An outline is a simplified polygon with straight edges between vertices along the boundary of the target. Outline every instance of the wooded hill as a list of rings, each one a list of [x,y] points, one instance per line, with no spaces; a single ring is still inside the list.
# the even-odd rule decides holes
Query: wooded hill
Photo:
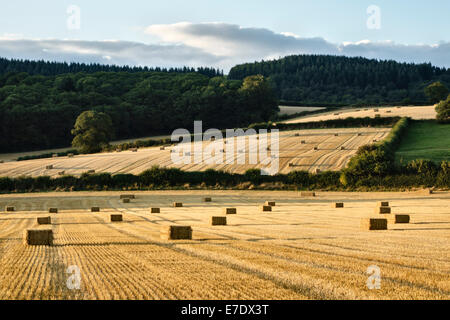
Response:
[[[117,72],[109,71],[92,73],[82,72],[54,75],[31,75],[25,72],[15,73],[9,72],[0,76],[0,153],[26,151],[69,146],[73,138],[71,131],[77,118],[83,111],[94,110],[107,113],[112,119],[115,139],[131,138],[159,134],[171,134],[174,129],[181,128],[192,130],[194,120],[202,120],[205,128],[230,128],[246,126],[253,122],[267,121],[278,112],[278,104],[266,81],[261,77],[255,77],[242,81],[234,81],[221,77],[211,77],[195,72]]]
[[[427,104],[428,100],[424,93],[424,87],[434,81],[439,80],[450,87],[450,69],[434,67],[430,64],[418,64],[400,63],[393,61],[383,61],[358,57],[354,58],[340,56],[320,55],[293,55],[276,60],[242,64],[232,68],[228,74],[229,79],[242,79],[249,75],[260,74],[270,79],[280,100],[300,103],[304,105],[381,104]]]

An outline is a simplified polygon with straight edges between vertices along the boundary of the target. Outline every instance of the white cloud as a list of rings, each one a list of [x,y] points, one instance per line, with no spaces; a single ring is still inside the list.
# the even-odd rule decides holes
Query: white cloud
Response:
[[[427,62],[440,66],[450,67],[450,42],[442,42],[430,45],[422,44],[399,44],[388,40],[375,42],[366,39],[355,42],[332,43],[322,38],[305,38],[290,32],[277,33],[265,28],[253,28],[219,22],[201,23],[180,22],[175,24],[155,25],[135,29],[145,33],[152,39],[159,39],[161,43],[146,44],[142,43],[114,40],[93,41],[42,39],[21,39],[21,35],[0,35],[0,56],[9,58],[30,59],[41,59],[54,61],[107,63],[111,64],[126,65],[174,67],[183,66],[210,66],[222,68],[227,72],[232,66],[241,63],[272,59],[292,54],[325,54],[355,56],[380,59],[391,59],[399,61],[420,63]]]
[[[44,40],[41,39],[37,40],[0,39],[0,57],[19,59],[25,59],[74,62],[89,63],[103,63],[123,65],[175,67],[179,67],[187,65],[191,66],[214,65],[220,63],[221,58],[196,48],[187,46],[182,44],[171,44],[163,45],[111,40],[103,41],[61,40],[52,39]]]
[[[375,42],[366,39],[356,42],[344,42],[340,44],[331,43],[322,38],[303,38],[290,32],[276,33],[270,30],[261,28],[247,28],[237,25],[217,22],[196,24],[187,22],[173,24],[159,25],[152,25],[144,29],[146,33],[158,37],[165,43],[178,43],[201,49],[215,55],[228,56],[223,63],[231,65],[235,63],[250,62],[256,60],[276,58],[291,54],[325,54],[355,56],[363,56],[368,58],[391,59],[399,61],[420,63],[427,62],[443,67],[450,67],[450,42],[429,45],[423,44],[408,45],[395,43],[390,40]]]

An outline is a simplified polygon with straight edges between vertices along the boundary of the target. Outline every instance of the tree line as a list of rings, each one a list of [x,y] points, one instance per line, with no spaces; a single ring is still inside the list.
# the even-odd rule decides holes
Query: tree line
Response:
[[[122,139],[161,134],[170,134],[174,129],[181,128],[192,130],[194,120],[202,120],[205,128],[228,128],[243,127],[255,122],[267,121],[278,112],[278,103],[267,80],[260,76],[248,77],[242,80],[229,80],[224,77],[210,77],[199,73],[153,72],[111,72],[90,73],[82,72],[57,75],[32,75],[24,72],[0,74],[0,151],[5,152],[26,151],[69,146],[74,138],[71,132],[77,118],[81,113],[91,110],[107,114],[111,118],[113,131],[111,137]]]
[[[223,70],[209,67],[200,67],[196,68],[184,66],[180,68],[174,67],[169,68],[157,67],[150,67],[106,65],[95,63],[88,64],[82,63],[53,62],[41,60],[37,61],[31,60],[0,58],[0,74],[23,72],[33,75],[47,75],[45,76],[83,72],[87,73],[104,72],[154,72],[177,73],[194,73],[194,72],[205,75],[209,77],[224,76]]]
[[[438,80],[448,86],[450,85],[450,69],[435,67],[428,63],[424,64],[401,63],[394,61],[386,61],[357,57],[353,58],[341,56],[319,55],[292,55],[281,59],[242,64],[232,68],[228,74],[229,79],[241,79],[254,74],[260,74],[270,79],[273,84],[278,98],[284,101],[294,101],[303,105],[334,104],[360,105],[367,104],[425,104],[430,102],[423,89],[431,83]]]

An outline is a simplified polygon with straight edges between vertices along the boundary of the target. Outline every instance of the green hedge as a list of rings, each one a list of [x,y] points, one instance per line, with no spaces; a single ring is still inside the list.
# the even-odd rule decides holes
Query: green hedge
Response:
[[[362,181],[376,177],[380,177],[395,174],[396,169],[394,161],[395,157],[395,151],[399,144],[400,140],[407,130],[409,122],[409,118],[401,118],[394,126],[388,136],[380,142],[373,144],[360,147],[355,155],[350,161],[347,167],[343,170],[340,181],[345,186],[349,185],[352,186],[356,185]]]
[[[404,172],[377,176],[373,175],[361,177],[351,183],[344,185],[340,182],[341,178],[341,171],[330,171],[314,174],[304,171],[295,171],[288,174],[280,174],[272,176],[262,176],[259,170],[250,170],[243,174],[236,174],[213,170],[209,170],[202,172],[188,172],[172,168],[163,168],[155,167],[138,175],[128,174],[122,174],[112,175],[108,173],[90,174],[83,174],[79,177],[71,176],[64,176],[53,178],[44,176],[38,177],[20,177],[16,178],[0,177],[0,193],[21,192],[68,191],[95,190],[148,190],[194,188],[245,189],[272,189],[295,190],[339,190],[343,191],[366,190],[399,190],[426,187],[450,188],[450,162],[446,161],[432,169],[423,171],[423,167],[411,165]]]

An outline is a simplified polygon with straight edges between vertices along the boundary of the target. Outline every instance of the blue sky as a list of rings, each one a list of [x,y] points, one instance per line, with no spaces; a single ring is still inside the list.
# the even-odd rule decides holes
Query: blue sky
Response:
[[[47,59],[146,65],[213,65],[227,69],[235,63],[271,58],[294,53],[323,53],[366,56],[372,58],[383,58],[414,62],[431,62],[437,65],[450,67],[450,18],[450,0],[417,1],[395,0],[318,0],[314,1],[294,0],[269,1],[259,0],[182,0],[146,1],[130,0],[121,2],[100,0],[48,0],[34,1],[16,0],[2,3],[0,14],[0,56],[24,58],[43,58]],[[69,5],[76,5],[81,9],[79,30],[69,30],[66,25],[69,16],[66,11]],[[370,15],[366,11],[371,4],[380,8],[381,29],[369,29],[366,24]],[[104,46],[104,40],[116,40],[115,44]]]

